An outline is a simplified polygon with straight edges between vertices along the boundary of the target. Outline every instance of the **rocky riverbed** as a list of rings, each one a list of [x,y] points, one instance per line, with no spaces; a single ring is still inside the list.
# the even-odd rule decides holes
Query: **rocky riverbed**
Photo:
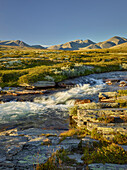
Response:
[[[22,169],[20,170],[29,169],[34,169],[37,163],[44,163],[50,157],[52,153],[61,148],[72,150],[74,148],[78,148],[79,144],[82,139],[68,138],[61,142],[60,143],[61,138],[59,135],[60,133],[69,129],[69,120],[68,109],[73,106],[77,99],[89,99],[93,102],[98,102],[99,98],[98,97],[99,92],[114,91],[121,89],[127,89],[127,86],[119,87],[119,81],[113,82],[111,86],[105,83],[105,79],[118,79],[122,80],[127,78],[127,72],[125,71],[123,72],[116,72],[97,74],[82,77],[69,80],[70,84],[74,84],[75,86],[69,89],[51,91],[48,93],[43,91],[43,94],[26,94],[14,96],[13,95],[1,94],[1,101],[3,102],[0,106],[0,151],[0,169]],[[81,155],[73,155],[69,157],[77,159],[79,163],[82,163]],[[89,137],[84,140],[90,143],[93,141]],[[126,165],[119,168],[127,169]],[[109,165],[105,165],[106,167],[111,166]],[[97,166],[103,166],[102,164]],[[91,170],[93,167],[91,164]],[[20,99],[25,98],[22,100]]]

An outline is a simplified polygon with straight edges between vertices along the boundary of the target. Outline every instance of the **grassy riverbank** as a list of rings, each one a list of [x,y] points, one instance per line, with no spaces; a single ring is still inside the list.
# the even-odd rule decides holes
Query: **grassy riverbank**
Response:
[[[41,50],[25,48],[11,47],[0,47],[0,87],[9,86],[17,86],[22,83],[31,83],[43,80],[48,80],[58,82],[70,78],[77,77],[94,73],[98,73],[114,71],[123,70],[127,70],[127,50],[125,49],[120,50],[108,49],[81,51],[75,51]]]

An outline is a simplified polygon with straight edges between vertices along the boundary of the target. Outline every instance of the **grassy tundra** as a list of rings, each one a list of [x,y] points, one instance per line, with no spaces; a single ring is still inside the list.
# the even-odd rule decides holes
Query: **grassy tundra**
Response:
[[[101,49],[97,50],[77,51],[73,51],[51,50],[44,50],[27,48],[15,47],[0,46],[0,87],[9,86],[17,86],[21,83],[31,83],[42,80],[48,80],[58,82],[65,79],[86,75],[93,73],[99,73],[113,71],[123,70],[127,70],[127,48],[115,49]]]

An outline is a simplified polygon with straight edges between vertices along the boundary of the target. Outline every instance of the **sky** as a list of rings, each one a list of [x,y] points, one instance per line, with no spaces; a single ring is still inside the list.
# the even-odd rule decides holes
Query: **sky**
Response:
[[[95,42],[98,42],[106,40],[114,36],[121,36],[127,38],[127,0],[0,0],[0,40],[21,40],[31,45],[34,44],[48,45],[52,45],[61,44],[70,41],[78,39],[84,40],[89,39]]]

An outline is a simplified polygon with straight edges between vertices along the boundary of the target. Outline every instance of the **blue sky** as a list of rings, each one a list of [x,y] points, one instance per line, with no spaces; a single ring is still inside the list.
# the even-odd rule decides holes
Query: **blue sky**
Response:
[[[37,44],[52,45],[64,43],[72,40],[79,39],[90,39],[96,42],[103,41],[108,39],[115,35],[125,37],[127,38],[127,0],[0,0],[0,40],[15,40],[17,39],[22,40],[29,44]]]

